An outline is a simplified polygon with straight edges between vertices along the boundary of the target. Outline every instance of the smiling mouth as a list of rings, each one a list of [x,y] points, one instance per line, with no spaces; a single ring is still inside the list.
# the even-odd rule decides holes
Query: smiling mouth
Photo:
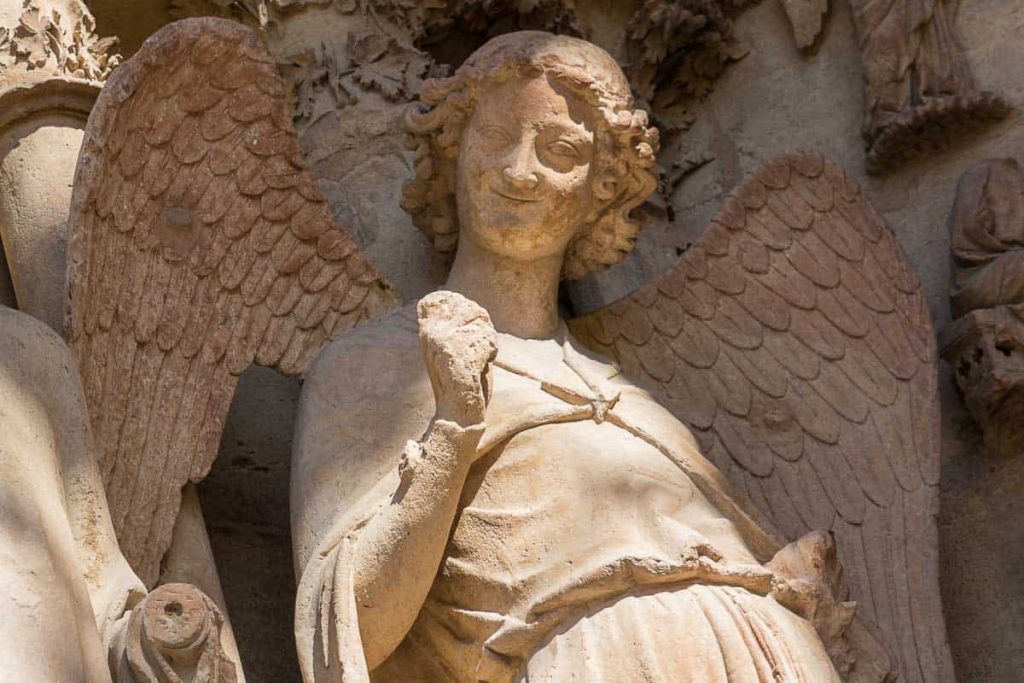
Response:
[[[494,189],[495,194],[512,201],[524,203],[530,203],[539,201],[539,198],[527,197],[523,197],[510,194],[497,189]]]

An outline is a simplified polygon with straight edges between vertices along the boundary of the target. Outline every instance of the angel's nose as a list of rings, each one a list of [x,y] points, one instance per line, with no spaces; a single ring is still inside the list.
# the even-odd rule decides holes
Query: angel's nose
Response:
[[[533,144],[520,144],[515,151],[514,155],[509,164],[503,169],[502,177],[509,186],[518,190],[533,190],[539,185],[539,177],[536,171],[537,160],[533,152]]]

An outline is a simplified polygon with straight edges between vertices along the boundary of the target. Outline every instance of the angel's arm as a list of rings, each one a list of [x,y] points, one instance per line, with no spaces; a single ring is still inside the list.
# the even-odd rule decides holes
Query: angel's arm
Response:
[[[378,329],[363,330],[332,344],[318,357],[307,376],[298,417],[293,470],[294,537],[302,566],[318,533],[363,504],[367,490],[379,485],[394,486],[385,504],[359,529],[353,573],[359,630],[367,667],[372,670],[386,659],[402,641],[416,619],[441,562],[466,477],[477,454],[485,404],[482,376],[494,351],[494,332],[483,309],[451,293],[437,293],[420,302],[420,349],[415,346],[410,322],[399,334],[387,323]],[[403,452],[401,438],[423,434],[419,441],[407,441]]]
[[[361,531],[359,539],[359,559],[355,568],[356,600],[360,632],[368,668],[372,669],[382,663],[396,649],[412,626],[429,591],[442,558],[458,505],[459,498],[482,431],[480,427],[467,428],[446,420],[435,420],[419,443],[410,443],[404,455],[402,484],[388,505]]]

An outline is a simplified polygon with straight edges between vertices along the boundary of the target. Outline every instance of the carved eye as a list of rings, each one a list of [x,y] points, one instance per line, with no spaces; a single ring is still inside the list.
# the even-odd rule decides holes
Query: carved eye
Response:
[[[556,140],[548,145],[547,149],[552,154],[558,156],[576,158],[579,154],[577,148],[571,143],[564,140]]]
[[[506,144],[511,141],[511,137],[506,131],[499,127],[495,126],[484,126],[478,129],[478,134],[486,140],[493,143],[500,144]]]

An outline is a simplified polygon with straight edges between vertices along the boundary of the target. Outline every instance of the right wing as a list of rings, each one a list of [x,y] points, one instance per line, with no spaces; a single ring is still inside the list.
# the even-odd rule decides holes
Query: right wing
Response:
[[[792,541],[812,530],[832,531],[860,618],[876,626],[899,659],[902,679],[914,683],[953,680],[952,663],[946,641],[938,581],[939,408],[934,333],[918,277],[888,226],[838,166],[813,153],[788,153],[765,164],[733,191],[698,242],[682,255],[675,268],[632,295],[569,324],[580,340],[616,359],[625,372],[659,393],[667,408],[689,425],[707,457]]]
[[[89,119],[75,179],[70,221],[68,338],[78,359],[112,517],[123,552],[148,587],[157,581],[161,558],[169,546],[183,484],[204,478],[215,456],[238,376],[254,361],[296,376],[328,338],[382,313],[397,301],[392,289],[335,222],[302,158],[284,85],[269,54],[256,33],[234,22],[204,17],[177,22],[158,31],[107,82]]]

